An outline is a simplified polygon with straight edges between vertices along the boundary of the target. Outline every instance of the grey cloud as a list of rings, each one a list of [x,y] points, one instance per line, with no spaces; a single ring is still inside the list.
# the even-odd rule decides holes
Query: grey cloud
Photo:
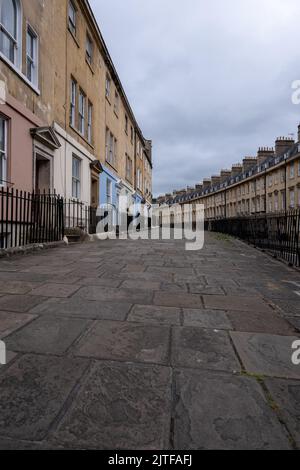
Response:
[[[154,140],[154,194],[169,191],[175,188],[193,184],[225,167],[229,167],[247,155],[254,155],[261,144],[271,146],[278,135],[286,135],[296,131],[300,113],[300,107],[291,104],[291,84],[293,80],[300,79],[299,48],[300,31],[299,27],[300,7],[299,0],[212,0],[185,0],[125,0],[91,0],[91,4],[139,123],[146,136]]]

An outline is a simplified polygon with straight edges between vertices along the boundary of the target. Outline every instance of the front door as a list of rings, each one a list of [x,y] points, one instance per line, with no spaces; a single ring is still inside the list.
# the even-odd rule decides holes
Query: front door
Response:
[[[45,157],[41,155],[36,155],[35,166],[35,191],[38,192],[48,192],[51,188],[51,161]]]
[[[97,208],[99,203],[99,196],[98,198],[99,192],[99,178],[96,178],[93,174],[91,177],[91,205],[93,208]]]

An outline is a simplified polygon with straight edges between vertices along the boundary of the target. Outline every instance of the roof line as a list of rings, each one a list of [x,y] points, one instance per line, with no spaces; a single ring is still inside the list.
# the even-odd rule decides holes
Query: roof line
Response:
[[[121,81],[109,52],[102,34],[99,26],[92,9],[90,5],[89,0],[82,0],[85,5],[92,20],[94,26],[99,36],[100,41],[107,59],[108,63],[112,70],[116,80],[124,99],[127,106],[132,119],[140,136],[144,140],[146,140],[138,124],[124,89]]]

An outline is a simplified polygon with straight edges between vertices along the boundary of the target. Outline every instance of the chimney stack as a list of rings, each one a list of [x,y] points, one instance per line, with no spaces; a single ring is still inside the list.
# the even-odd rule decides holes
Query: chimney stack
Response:
[[[201,184],[197,184],[195,187],[196,190],[198,191],[202,191],[203,185]]]
[[[243,168],[241,164],[236,164],[232,166],[231,175],[233,177],[235,177],[241,173],[242,173]]]
[[[231,175],[231,170],[222,170],[220,174],[220,182],[222,183],[226,181]]]
[[[262,165],[269,157],[274,157],[274,148],[265,147],[261,147],[258,149],[257,158],[257,163],[258,165]]]
[[[209,179],[204,179],[203,182],[203,190],[208,190],[206,189],[210,188],[211,184],[211,180]]]
[[[243,160],[243,172],[247,172],[255,166],[256,166],[257,162],[257,161],[256,157],[245,157]]]
[[[290,138],[282,137],[280,137],[276,139],[275,146],[275,152],[276,156],[279,156],[283,154],[292,147],[295,143],[294,139]]]
[[[212,186],[216,186],[216,185],[220,184],[220,176],[214,175],[211,178],[211,184]]]

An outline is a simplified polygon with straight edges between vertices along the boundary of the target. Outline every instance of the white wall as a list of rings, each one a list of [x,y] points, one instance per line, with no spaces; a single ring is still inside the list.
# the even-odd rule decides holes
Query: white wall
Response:
[[[54,186],[57,192],[68,199],[72,197],[72,159],[74,155],[81,160],[81,191],[80,200],[89,206],[91,203],[91,176],[90,163],[94,161],[95,157],[91,154],[81,145],[56,124],[55,123],[54,127],[61,145],[60,149],[55,152],[54,163]]]

